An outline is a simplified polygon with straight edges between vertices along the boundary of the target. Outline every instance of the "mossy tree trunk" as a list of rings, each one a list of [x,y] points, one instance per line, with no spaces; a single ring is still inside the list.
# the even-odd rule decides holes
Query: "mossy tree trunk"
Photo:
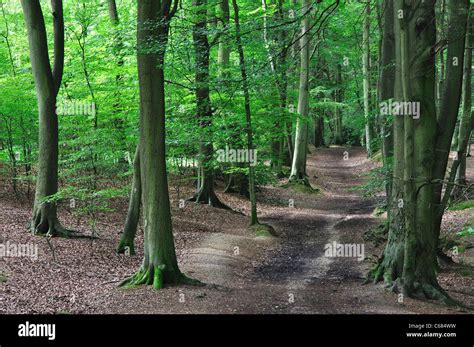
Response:
[[[434,5],[436,1],[418,0],[408,4],[402,0],[395,0],[394,7],[396,61],[397,69],[396,73],[395,100],[419,103],[421,112],[419,119],[411,115],[397,116],[395,120],[395,159],[389,239],[382,258],[372,275],[376,281],[383,278],[395,291],[400,291],[409,296],[437,299],[447,302],[453,302],[437,283],[436,238],[433,228],[434,210],[431,205],[433,196],[433,176],[435,161],[436,118],[435,101],[435,53],[436,35]]]
[[[173,237],[167,177],[165,146],[165,107],[164,74],[163,66],[168,37],[169,23],[177,8],[178,1],[165,0],[160,3],[153,0],[143,0],[138,2],[137,52],[140,98],[140,165],[144,222],[144,258],[140,269],[137,274],[123,282],[122,285],[152,284],[155,289],[159,289],[167,284],[172,285],[187,281],[185,276],[180,272],[177,262]]]

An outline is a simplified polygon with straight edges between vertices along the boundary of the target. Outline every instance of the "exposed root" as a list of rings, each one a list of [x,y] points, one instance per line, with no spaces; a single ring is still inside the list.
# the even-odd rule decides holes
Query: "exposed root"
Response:
[[[194,197],[189,198],[187,201],[204,204],[207,204],[213,207],[229,210],[233,210],[230,207],[220,201],[216,194],[212,192],[207,192],[199,191],[192,196]]]
[[[128,278],[122,281],[119,285],[119,287],[129,288],[133,288],[142,285],[152,285],[154,289],[158,290],[163,288],[166,285],[174,286],[175,285],[184,284],[198,286],[204,286],[205,284],[195,279],[190,278],[181,273],[178,276],[176,281],[169,283],[165,282],[165,275],[166,265],[159,265],[147,268],[146,272],[142,269],[135,274]]]
[[[99,237],[92,235],[86,235],[77,231],[72,230],[64,228],[56,218],[49,217],[45,218],[41,217],[37,223],[33,223],[38,220],[38,215],[33,221],[28,228],[30,232],[36,235],[52,237],[74,238],[89,239],[96,239]]]

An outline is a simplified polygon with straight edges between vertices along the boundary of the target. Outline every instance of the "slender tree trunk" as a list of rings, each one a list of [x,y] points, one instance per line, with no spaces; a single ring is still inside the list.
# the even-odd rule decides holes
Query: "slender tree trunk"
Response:
[[[469,21],[468,29],[466,33],[465,56],[464,62],[463,85],[463,89],[462,93],[463,97],[462,104],[462,112],[459,129],[458,152],[462,150],[461,146],[464,138],[469,137],[472,130],[469,126],[470,120],[472,116],[471,108],[472,106],[472,50],[474,30],[474,19],[471,14]],[[466,176],[466,155],[462,155],[459,159],[459,166],[456,173],[456,178],[455,180],[456,186],[453,191],[453,198],[456,199],[461,197],[467,183]],[[471,5],[472,10],[473,5]]]
[[[212,166],[213,152],[212,135],[210,129],[212,125],[212,113],[209,86],[209,51],[210,49],[207,34],[207,0],[194,0],[192,5],[196,8],[195,19],[195,23],[193,27],[193,38],[196,60],[195,74],[196,88],[196,103],[197,117],[199,125],[204,133],[203,138],[200,144],[199,163],[199,168],[201,180],[200,186],[194,196],[190,200],[195,202],[208,204],[215,207],[224,208],[229,208],[219,200],[214,190],[214,171]]]
[[[310,54],[309,39],[310,24],[309,23],[309,14],[306,14],[302,20],[302,26],[300,44],[301,54],[300,77],[298,108],[298,117],[296,125],[295,143],[292,167],[290,177],[290,182],[301,183],[306,185],[310,185],[306,175],[306,161],[307,153],[308,131],[309,101],[309,71],[310,63],[309,58]],[[305,13],[311,5],[310,0],[301,0],[301,12]]]
[[[342,111],[340,106],[337,106],[335,109],[334,135],[334,143],[337,145],[343,145],[342,130]],[[335,92],[335,100],[338,104],[343,102],[342,74],[342,68],[341,64],[336,64],[336,84],[338,89]]]
[[[394,26],[394,21],[393,0],[384,0],[382,7],[382,29],[381,50],[380,54],[381,58],[379,70],[380,70],[378,85],[379,104],[383,102],[387,102],[394,97],[395,65],[395,49]],[[381,128],[383,163],[387,173],[387,182],[385,186],[388,205],[391,200],[390,196],[392,188],[392,180],[390,168],[390,161],[393,156],[393,123],[387,118],[381,120]],[[390,206],[388,210],[390,214]]]
[[[232,3],[234,11],[234,15],[236,35],[236,40],[239,56],[240,67],[243,86],[246,121],[247,145],[248,152],[255,151],[253,144],[253,138],[251,118],[250,98],[249,91],[243,46],[241,40],[241,33],[239,17],[239,9],[236,0],[232,0]],[[253,226],[259,224],[257,213],[257,206],[255,190],[255,168],[250,162],[248,167],[249,171],[249,188],[251,207],[251,216],[250,225]]]
[[[363,42],[363,55],[362,59],[363,77],[364,105],[365,127],[365,141],[367,153],[368,157],[371,157],[373,153],[373,124],[370,113],[370,35],[370,15],[371,11],[370,8],[371,4],[370,0],[366,3],[366,7],[364,19]]]
[[[133,176],[126,221],[123,233],[120,240],[117,250],[118,253],[123,253],[128,251],[131,256],[135,254],[134,240],[136,235],[140,215],[141,195],[142,195],[141,182],[139,146],[137,144],[133,164]]]

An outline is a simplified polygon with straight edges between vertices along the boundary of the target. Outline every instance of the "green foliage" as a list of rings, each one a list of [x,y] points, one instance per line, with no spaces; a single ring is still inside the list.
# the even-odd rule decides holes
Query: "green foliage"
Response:
[[[449,210],[454,211],[458,211],[467,209],[472,208],[474,207],[474,199],[470,199],[472,200],[465,200],[454,204],[449,207]]]

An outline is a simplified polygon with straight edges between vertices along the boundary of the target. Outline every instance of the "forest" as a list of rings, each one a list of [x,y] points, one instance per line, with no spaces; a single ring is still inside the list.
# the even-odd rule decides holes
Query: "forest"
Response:
[[[474,185],[472,80],[474,24],[474,0],[0,0],[0,314],[358,314],[472,314],[474,309]]]

